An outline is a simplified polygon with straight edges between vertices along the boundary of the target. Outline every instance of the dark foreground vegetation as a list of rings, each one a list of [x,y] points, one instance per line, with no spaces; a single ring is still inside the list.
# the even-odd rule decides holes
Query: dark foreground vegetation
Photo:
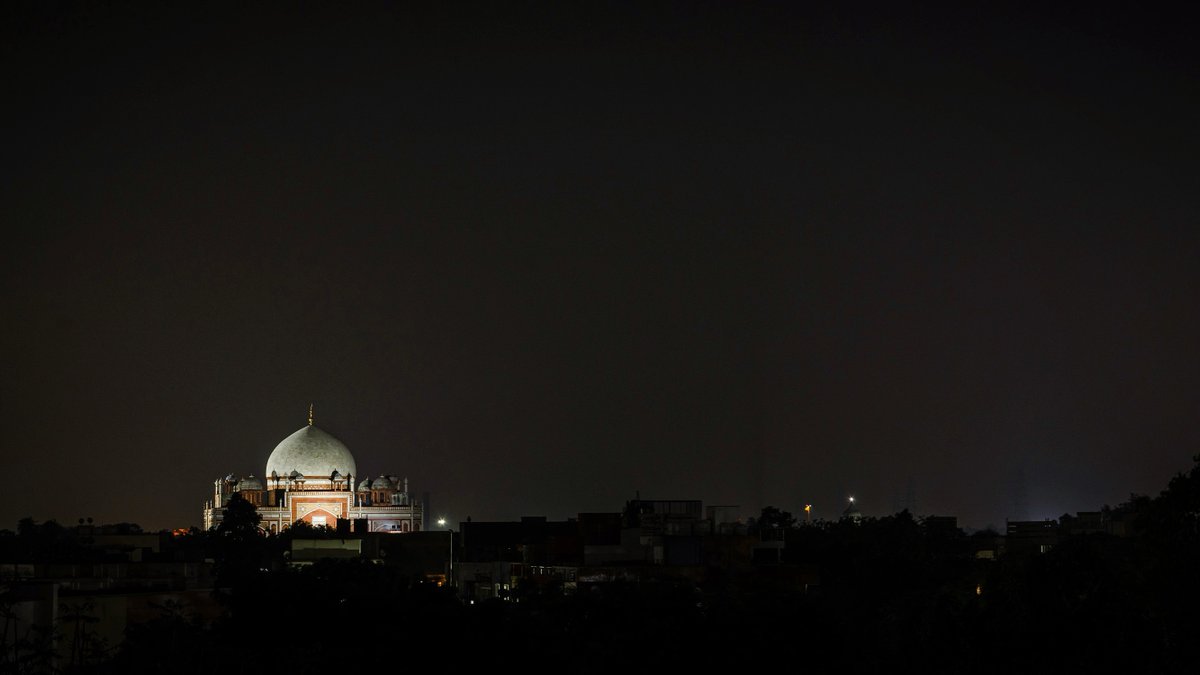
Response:
[[[130,627],[123,643],[88,663],[64,666],[63,671],[99,673],[244,673],[391,672],[413,668],[445,668],[449,673],[518,669],[525,672],[711,672],[722,669],[847,673],[915,672],[958,673],[1200,672],[1194,640],[1200,633],[1200,463],[1156,498],[1136,497],[1116,508],[1135,522],[1132,536],[1089,535],[1066,537],[1048,552],[977,560],[972,539],[958,531],[933,528],[905,513],[879,519],[797,526],[784,518],[789,552],[783,562],[740,570],[710,570],[701,585],[665,568],[636,582],[581,583],[572,595],[546,586],[522,590],[512,600],[462,604],[450,589],[400,572],[396,567],[361,561],[324,561],[299,569],[261,564],[275,544],[235,523],[205,540],[218,557],[220,617],[204,621],[180,606],[164,605],[159,618]],[[818,569],[821,583],[804,589],[779,581],[791,566]],[[15,662],[5,656],[5,672],[38,672],[35,661]],[[9,535],[4,546],[17,546],[22,535]],[[781,516],[770,510],[760,524]]]

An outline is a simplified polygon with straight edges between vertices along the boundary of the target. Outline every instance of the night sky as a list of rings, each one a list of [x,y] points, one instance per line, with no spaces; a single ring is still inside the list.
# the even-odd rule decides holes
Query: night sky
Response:
[[[1183,16],[1095,5],[870,8],[850,3],[588,5],[469,4],[157,6],[29,2],[3,9],[3,240],[2,529],[21,517],[131,521],[153,528],[197,525],[215,477],[262,472],[269,452],[316,408],[316,424],[348,444],[362,473],[405,475],[451,522],[618,510],[635,495],[741,505],[745,517],[767,504],[835,518],[853,493],[867,516],[911,506],[977,527],[1096,508],[1160,489],[1200,451],[1200,130],[1197,25]]]

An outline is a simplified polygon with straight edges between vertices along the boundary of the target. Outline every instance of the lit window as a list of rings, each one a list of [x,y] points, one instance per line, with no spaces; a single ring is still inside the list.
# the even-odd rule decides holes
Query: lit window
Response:
[[[311,520],[314,527],[320,527],[326,525],[326,516],[313,516]]]

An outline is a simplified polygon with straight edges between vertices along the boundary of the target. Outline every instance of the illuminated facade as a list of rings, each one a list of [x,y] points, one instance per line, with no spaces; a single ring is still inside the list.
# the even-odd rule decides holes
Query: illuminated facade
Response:
[[[221,522],[226,506],[236,493],[254,505],[262,518],[261,527],[268,532],[280,532],[299,520],[315,526],[336,527],[340,519],[349,521],[354,531],[410,533],[424,529],[422,505],[411,498],[407,478],[401,479],[393,475],[381,475],[375,478],[358,476],[353,456],[342,442],[313,425],[312,412],[310,407],[308,424],[279,443],[267,460],[265,477],[229,475],[214,481],[212,498],[205,503],[203,519],[205,529],[212,529]]]

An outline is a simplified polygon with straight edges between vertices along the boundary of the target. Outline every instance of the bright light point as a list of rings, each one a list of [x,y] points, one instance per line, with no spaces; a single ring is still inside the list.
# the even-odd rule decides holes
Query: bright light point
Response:
[[[439,518],[436,523],[440,526],[445,526],[446,522],[445,518]]]
[[[855,498],[852,496],[849,497],[849,502],[852,503],[854,503],[855,502]]]

